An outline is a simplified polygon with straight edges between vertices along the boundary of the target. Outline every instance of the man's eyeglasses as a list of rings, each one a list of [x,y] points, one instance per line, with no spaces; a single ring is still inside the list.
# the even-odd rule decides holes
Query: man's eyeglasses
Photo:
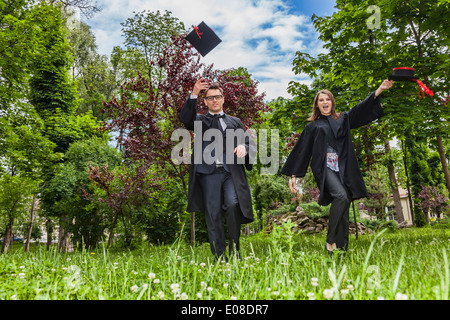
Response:
[[[218,100],[218,101],[222,99],[223,99],[223,95],[217,95],[215,96],[209,96],[205,98],[208,101]]]

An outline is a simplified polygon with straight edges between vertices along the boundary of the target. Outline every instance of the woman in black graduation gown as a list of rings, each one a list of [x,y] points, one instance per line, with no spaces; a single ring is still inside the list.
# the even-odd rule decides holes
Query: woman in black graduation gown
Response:
[[[351,139],[350,130],[367,124],[381,117],[383,113],[379,95],[385,90],[392,86],[393,82],[385,79],[378,89],[363,101],[347,112],[337,113],[334,98],[331,92],[327,90],[319,90],[314,100],[312,116],[307,120],[312,121],[305,127],[298,140],[283,166],[281,173],[291,177],[289,184],[292,193],[297,193],[296,184],[296,178],[304,177],[310,163],[315,180],[320,190],[318,204],[325,206],[331,203],[326,248],[330,253],[337,248],[346,250],[348,245],[349,223],[349,207],[352,200],[368,196]]]

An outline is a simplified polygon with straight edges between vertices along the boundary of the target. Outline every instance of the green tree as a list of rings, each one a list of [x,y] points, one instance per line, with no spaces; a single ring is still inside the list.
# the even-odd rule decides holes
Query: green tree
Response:
[[[11,235],[14,224],[14,219],[20,216],[12,208],[19,208],[14,203],[32,202],[33,194],[37,194],[40,190],[36,187],[42,180],[42,176],[51,163],[60,159],[60,155],[53,152],[55,144],[42,134],[45,126],[33,107],[29,102],[30,92],[29,82],[34,71],[36,60],[48,54],[47,49],[43,44],[48,42],[48,27],[54,22],[53,17],[54,8],[44,3],[25,0],[17,1],[0,1],[0,24],[2,32],[0,34],[0,122],[1,166],[0,170],[1,178],[1,187],[4,193],[1,210],[3,217],[7,217],[9,232],[5,233]],[[25,204],[19,212],[24,213]],[[8,246],[8,240],[3,244]]]
[[[165,10],[164,14],[158,10],[154,12],[144,10],[138,13],[133,12],[135,16],[126,20],[125,22],[121,23],[122,27],[122,31],[125,39],[125,46],[130,50],[137,49],[140,54],[136,60],[135,70],[139,70],[143,74],[150,79],[154,79],[154,76],[161,77],[161,69],[150,63],[150,61],[156,61],[157,57],[161,55],[165,46],[171,43],[171,36],[183,33],[185,28],[183,23],[177,18],[172,16],[170,11]]]
[[[67,36],[62,15],[58,7],[45,7],[45,5],[41,5],[43,14],[47,15],[46,24],[41,27],[46,36],[42,43],[42,49],[34,59],[32,66],[32,76],[30,80],[30,102],[41,117],[45,120],[59,112],[66,114],[73,114],[77,108],[78,104],[78,96],[75,84],[71,78],[69,73],[72,63],[72,58],[70,45],[66,37]]]
[[[100,55],[97,51],[97,46],[94,35],[89,25],[82,21],[77,20],[73,13],[68,15],[67,24],[68,33],[67,36],[70,43],[74,60],[71,70],[72,78],[77,80],[77,88],[80,99],[77,109],[77,114],[83,114],[88,112],[92,112],[93,116],[100,120],[106,120],[102,111],[103,105],[103,101],[107,101],[111,99],[114,92],[119,86],[111,63],[106,55]]]
[[[37,51],[30,48],[36,48],[40,42],[41,34],[39,31],[39,21],[41,20],[38,12],[30,8],[31,0],[0,0],[0,68],[1,72],[0,77],[0,108],[4,110],[24,99],[28,91],[27,85],[27,81],[29,77],[29,66],[31,62]]]
[[[87,140],[82,140],[72,143],[65,154],[64,161],[59,168],[57,172],[48,183],[48,185],[42,192],[42,196],[46,201],[44,208],[53,216],[61,219],[64,230],[63,238],[66,238],[69,233],[72,233],[74,242],[89,248],[95,248],[108,224],[109,217],[108,212],[108,208],[104,205],[98,202],[85,197],[85,192],[93,192],[94,187],[89,177],[89,164],[103,166],[107,165],[111,168],[118,166],[121,162],[122,158],[119,152],[107,144],[107,139],[95,137]]]
[[[153,167],[148,161],[131,161],[128,159],[119,166],[110,169],[107,165],[89,165],[89,176],[93,183],[94,188],[93,192],[85,192],[85,196],[97,201],[101,203],[105,203],[109,208],[109,215],[108,230],[109,234],[108,245],[112,247],[114,240],[114,236],[118,231],[119,226],[123,232],[122,244],[128,247],[132,246],[136,239],[137,234],[148,227],[148,219],[150,219],[156,214],[155,208],[160,208],[160,191],[163,184],[163,179],[161,172]]]
[[[261,230],[263,227],[263,219],[265,215],[270,208],[275,209],[279,207],[283,203],[289,203],[292,195],[289,190],[288,185],[285,178],[277,175],[273,176],[261,176],[258,180],[254,185],[252,191],[253,200],[255,209],[258,217]]]
[[[422,187],[432,185],[431,172],[427,160],[428,151],[426,147],[419,137],[408,132],[407,132],[405,140],[405,147],[407,148],[409,156],[409,175],[412,186],[411,190],[413,195],[414,207],[414,224],[420,227],[424,225],[427,221],[426,216],[420,204],[421,201],[419,195],[422,190]]]
[[[7,252],[12,242],[14,222],[16,218],[24,218],[25,209],[29,203],[29,197],[37,186],[35,182],[29,178],[25,178],[21,176],[13,176],[6,174],[0,177],[0,216],[5,217],[6,225],[4,230],[4,236],[1,253]]]
[[[2,252],[6,251],[11,243],[15,221],[19,218],[23,222],[26,204],[32,202],[33,195],[39,192],[38,186],[41,180],[43,169],[50,161],[58,159],[58,155],[53,153],[54,144],[41,135],[39,128],[41,123],[38,119],[31,117],[27,119],[23,110],[8,110],[5,117],[0,117],[0,146],[1,150],[0,171],[0,187],[1,191],[0,212],[0,220],[3,218],[6,222],[4,229],[5,238],[3,244]]]
[[[40,2],[33,7],[43,18],[40,22],[39,28],[41,39],[30,64],[29,100],[45,124],[41,133],[56,145],[55,151],[63,155],[76,140],[87,139],[93,136],[102,136],[106,133],[97,130],[99,124],[90,112],[77,117],[76,112],[79,105],[79,99],[76,82],[71,76],[71,71],[73,64],[72,48],[67,38],[66,22],[60,6],[49,4],[45,2]],[[48,218],[55,217],[60,218],[60,233],[63,233],[64,218],[60,213],[54,196],[48,189],[60,163],[55,161],[44,168],[43,183],[43,189],[40,196],[41,204],[41,210]],[[65,238],[60,236],[60,240]],[[60,242],[60,246],[65,245]]]

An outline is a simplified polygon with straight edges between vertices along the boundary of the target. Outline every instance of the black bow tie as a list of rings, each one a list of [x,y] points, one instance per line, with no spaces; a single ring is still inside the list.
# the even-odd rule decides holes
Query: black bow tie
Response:
[[[205,115],[209,118],[224,118],[225,116],[225,114],[224,113],[220,114],[214,114],[208,113]]]
[[[222,127],[219,123],[219,118],[224,118],[225,116],[225,114],[212,114],[208,113],[206,116],[211,119],[211,128],[221,129],[219,130],[223,131]]]

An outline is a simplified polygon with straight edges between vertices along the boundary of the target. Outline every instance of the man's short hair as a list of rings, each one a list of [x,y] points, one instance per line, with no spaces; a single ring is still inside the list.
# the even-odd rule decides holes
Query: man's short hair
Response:
[[[207,88],[205,92],[205,96],[207,96],[208,91],[211,90],[220,90],[220,91],[223,96],[223,90],[220,86],[219,83],[215,82],[213,84],[212,82],[208,88]]]

